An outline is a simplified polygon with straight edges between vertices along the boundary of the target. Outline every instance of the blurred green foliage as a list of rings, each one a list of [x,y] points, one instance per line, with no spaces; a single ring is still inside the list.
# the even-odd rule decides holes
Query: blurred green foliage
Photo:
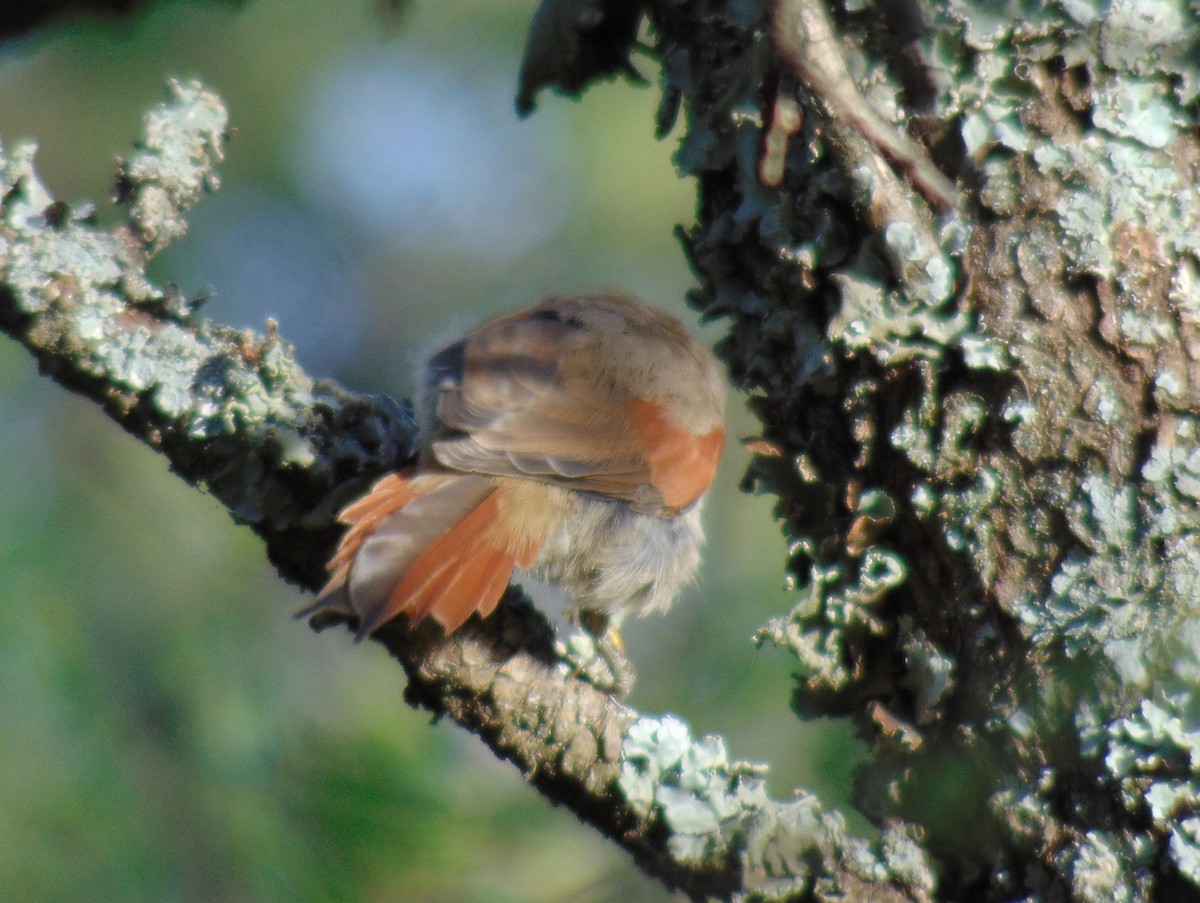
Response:
[[[258,540],[92,408],[40,378],[23,350],[0,344],[0,900],[194,900],[651,901],[670,896],[639,875],[621,852],[546,803],[475,741],[404,706],[402,674],[378,648],[353,646],[342,632],[317,637],[289,616],[304,600],[265,565]],[[170,75],[198,75],[224,95],[237,130],[218,194],[199,205],[190,237],[156,262],[155,278],[213,295],[205,315],[256,328],[273,315],[307,367],[363,390],[407,394],[413,362],[440,337],[547,292],[616,284],[678,311],[692,280],[671,230],[693,214],[693,187],[677,179],[669,159],[676,139],[653,140],[654,91],[615,82],[594,88],[581,105],[545,96],[538,114],[518,126],[510,106],[530,2],[487,0],[413,4],[396,22],[383,21],[373,3],[260,0],[238,12],[222,5],[164,3],[126,24],[72,21],[0,48],[0,140],[37,139],[40,171],[60,198],[97,201],[105,220],[115,157],[128,152],[141,118]],[[710,546],[701,582],[669,616],[631,624],[625,633],[640,677],[632,702],[647,711],[680,713],[698,733],[722,732],[735,756],[772,762],[771,790],[783,796],[798,782],[844,803],[856,749],[842,724],[800,724],[786,709],[791,680],[784,655],[751,646],[754,629],[788,604],[782,577],[783,546],[767,501],[735,490],[747,455],[734,441],[707,511]],[[736,404],[730,434],[752,434],[750,417]],[[411,181],[407,194],[391,192],[391,172]]]

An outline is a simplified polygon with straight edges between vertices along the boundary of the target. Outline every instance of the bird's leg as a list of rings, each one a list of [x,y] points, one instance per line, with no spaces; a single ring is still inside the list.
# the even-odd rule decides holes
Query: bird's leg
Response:
[[[568,621],[579,628],[571,632],[564,640],[555,643],[560,660],[569,668],[571,676],[578,677],[617,698],[625,698],[632,688],[636,673],[626,656],[617,620],[602,612],[580,608],[568,612]]]

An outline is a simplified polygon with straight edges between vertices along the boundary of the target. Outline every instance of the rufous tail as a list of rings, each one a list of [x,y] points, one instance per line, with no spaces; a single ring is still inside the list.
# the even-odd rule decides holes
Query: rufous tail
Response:
[[[298,613],[300,618],[331,610],[359,619],[358,641],[401,613],[407,614],[413,625],[430,616],[451,634],[475,612],[485,617],[495,609],[516,567],[528,568],[538,553],[536,541],[511,539],[498,530],[503,489],[483,477],[466,474],[419,474],[411,471],[389,474],[376,483],[365,496],[343,509],[338,519],[349,527],[328,565],[332,575],[314,603]]]

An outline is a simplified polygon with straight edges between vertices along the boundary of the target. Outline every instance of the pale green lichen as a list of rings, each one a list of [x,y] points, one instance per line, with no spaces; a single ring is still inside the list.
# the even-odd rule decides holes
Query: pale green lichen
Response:
[[[1171,857],[1181,874],[1195,885],[1200,886],[1200,817],[1190,816],[1176,821],[1171,827],[1168,849]],[[1193,792],[1190,802],[1195,806],[1196,796]]]
[[[1160,490],[1177,492],[1190,498],[1200,500],[1200,448],[1195,445],[1200,428],[1193,417],[1177,417],[1174,422],[1174,429],[1163,432],[1161,438],[1151,449],[1141,473],[1142,478]]]
[[[1153,820],[1150,828],[1132,835],[1140,851],[1140,865],[1148,864],[1152,851],[1165,849],[1182,876],[1200,888],[1200,788],[1200,718],[1195,714],[1196,702],[1185,692],[1142,701],[1137,711],[1103,726],[1095,721],[1095,710],[1085,710],[1081,715],[1081,727],[1087,753],[1102,759],[1110,780],[1119,788],[1119,797],[1135,817],[1148,813]]]
[[[707,737],[693,741],[686,723],[670,715],[660,718],[642,717],[629,728],[623,746],[619,785],[630,806],[643,818],[659,815],[670,829],[669,845],[673,856],[684,862],[697,862],[723,857],[740,838],[750,820],[767,805],[762,766],[729,760],[721,737]]]
[[[1083,496],[1072,499],[1065,510],[1070,530],[1091,550],[1091,555],[1073,551],[1065,556],[1050,579],[1049,593],[1040,605],[1026,605],[1019,608],[1022,619],[1035,643],[1062,642],[1071,653],[1102,649],[1117,672],[1132,685],[1144,685],[1154,672],[1155,640],[1164,625],[1157,612],[1156,595],[1162,579],[1162,564],[1140,538],[1136,518],[1138,501],[1134,488],[1093,475],[1083,479]]]
[[[39,313],[62,294],[84,297],[90,302],[80,314],[93,336],[106,331],[103,319],[119,315],[123,303],[161,298],[162,293],[145,281],[141,259],[134,259],[122,233],[100,231],[88,219],[65,209],[53,209],[51,193],[43,186],[33,167],[34,146],[26,143],[0,160],[0,184],[5,198],[4,219],[8,234],[0,238],[5,282],[17,292],[17,301],[28,313]],[[213,167],[221,159],[226,115],[219,98],[194,81],[185,85],[172,80],[168,88],[168,100],[145,115],[146,143],[120,173],[125,189],[133,193],[131,216],[148,240],[153,252],[184,232],[181,214],[217,181]],[[143,188],[169,197],[170,213],[152,217],[139,207],[138,197]]]
[[[1185,724],[1187,697],[1173,694],[1158,700],[1143,699],[1136,713],[1116,720],[1106,728],[1104,763],[1111,776],[1119,780],[1172,773],[1188,775],[1200,772],[1200,722],[1193,717]],[[1156,817],[1165,817],[1175,808],[1174,803],[1180,798],[1191,798],[1191,779],[1171,785],[1158,782],[1152,797],[1148,790],[1146,799]],[[1167,793],[1167,787],[1177,788]],[[1169,796],[1170,803],[1164,805]]]
[[[0,196],[4,197],[3,217],[4,229],[0,231],[0,259],[6,284],[15,293],[22,308],[32,314],[44,311],[60,296],[120,287],[126,269],[120,264],[127,256],[119,238],[70,219],[53,228],[47,228],[47,211],[53,203],[52,196],[39,179],[34,168],[35,145],[25,142],[6,154],[0,147]],[[120,302],[114,290],[107,299],[113,306]],[[59,279],[69,273],[69,282]]]
[[[269,429],[296,462],[312,460],[311,452],[303,452],[296,426],[283,426],[311,404],[311,381],[297,366],[288,347],[274,338],[251,352],[259,358],[255,367],[236,366],[221,356],[235,350],[226,345],[218,351],[196,332],[196,326],[167,319],[140,321],[126,305],[159,297],[162,293],[131,273],[140,271],[119,234],[104,232],[67,211],[63,223],[47,228],[45,207],[39,216],[30,209],[50,197],[34,170],[29,146],[3,158],[3,177],[8,202],[5,207],[6,235],[0,236],[0,268],[19,305],[29,314],[40,314],[57,302],[61,316],[75,317],[72,333],[84,342],[78,362],[111,385],[148,398],[164,417],[188,422],[187,433],[200,441],[254,427]],[[136,172],[164,179],[178,171],[185,183],[174,193],[176,205],[193,202],[206,182],[191,150],[181,154],[162,132],[140,155]],[[184,147],[200,142],[209,147],[213,141],[212,95],[194,86],[186,90],[173,85],[175,106],[163,105],[147,116],[160,133],[171,121],[197,127],[203,138],[184,131]],[[169,166],[152,168],[153,152],[162,152]],[[146,287],[131,299],[127,291],[131,284]],[[219,148],[210,148],[213,163],[219,156]]]
[[[831,817],[823,813],[816,798],[802,792],[797,799],[778,806],[771,820],[754,825],[747,834],[744,860],[747,864],[744,880],[747,890],[759,892],[768,900],[793,898],[809,890],[814,882],[814,852],[830,834],[841,834],[845,828],[839,819],[831,825]]]
[[[803,791],[788,803],[775,803],[748,827],[741,861],[744,886],[749,893],[744,899],[753,901],[838,900],[863,900],[863,893],[896,894],[893,898],[915,901],[931,901],[937,885],[937,875],[917,833],[909,826],[894,821],[885,826],[877,846],[847,835],[844,820],[836,813],[824,813],[816,799]]]
[[[1063,185],[1056,208],[1073,272],[1091,273],[1104,278],[1117,277],[1119,261],[1110,241],[1115,223],[1155,222],[1167,227],[1155,236],[1169,254],[1200,251],[1200,236],[1194,227],[1200,220],[1200,202],[1193,191],[1188,191],[1172,161],[1159,150],[1135,145],[1093,132],[1070,147],[1035,152],[1034,159],[1042,171]],[[1148,336],[1136,325],[1131,341],[1144,341]]]
[[[798,659],[802,676],[812,689],[838,690],[845,687],[853,678],[846,665],[846,644],[850,634],[862,632],[879,635],[887,630],[876,609],[885,597],[907,580],[907,567],[901,556],[879,545],[873,545],[865,551],[857,563],[823,565],[813,562],[798,602],[788,615],[772,619],[755,634],[758,642],[769,641],[789,649]]]
[[[269,339],[265,348],[253,351],[259,356],[258,366],[252,369],[231,366],[223,358],[208,358],[195,370],[192,385],[193,399],[188,426],[189,434],[198,439],[209,439],[246,430],[257,424],[270,424],[280,419],[277,414],[307,408],[312,402],[312,381],[296,366],[290,346],[276,339]],[[278,373],[280,369],[291,371],[288,378],[280,379]],[[283,443],[290,444],[287,436],[280,436]],[[294,427],[285,427],[286,432],[295,433]]]
[[[1168,76],[1174,82],[1177,100],[1182,105],[1190,105],[1200,94],[1200,68],[1195,51],[1200,35],[1194,7],[1190,11],[1181,0],[1113,0],[1107,7],[1100,39],[1101,57],[1105,65],[1113,69],[1143,75],[1156,73]],[[1100,18],[1098,9],[1093,18]]]
[[[892,822],[884,827],[881,838],[882,864],[889,879],[915,891],[914,896],[930,895],[936,890],[937,876],[929,857],[922,844],[920,834],[913,827],[897,822]]]
[[[936,512],[939,502],[938,495],[928,483],[921,482],[914,485],[909,501],[914,511],[919,517],[927,518]]]
[[[131,430],[157,446],[170,444],[173,464],[180,473],[211,490],[241,520],[281,530],[309,526],[316,532],[326,530],[339,496],[330,486],[333,470],[390,448],[389,460],[402,460],[413,431],[410,417],[395,405],[357,399],[332,387],[320,391],[295,362],[291,347],[268,331],[266,339],[249,332],[239,333],[191,317],[191,305],[175,290],[164,292],[145,280],[145,261],[169,240],[184,233],[184,211],[217,183],[214,167],[221,158],[227,116],[218,97],[197,83],[170,83],[167,100],[146,115],[146,139],[118,176],[118,194],[130,204],[129,222],[110,230],[99,227],[89,211],[77,212],[55,201],[34,170],[32,144],[0,154],[0,278],[5,286],[8,326],[36,355],[52,357],[58,378],[106,405]],[[312,567],[295,535],[289,550],[273,549],[292,575]],[[347,435],[335,439],[327,428],[345,417]],[[280,473],[295,468],[296,481]]]
[[[4,155],[0,165],[0,181],[5,199],[4,212],[4,222],[9,228],[19,232],[26,231],[41,224],[43,215],[54,199],[34,175],[33,162],[37,149],[35,143],[23,142]]]
[[[730,760],[720,737],[693,738],[686,724],[674,716],[641,717],[626,731],[618,786],[634,812],[644,819],[661,818],[670,830],[667,846],[677,860],[697,864],[723,861],[737,857],[747,901],[786,901],[816,890],[823,898],[838,899],[872,885],[897,889],[912,901],[930,900],[937,883],[935,870],[914,829],[897,821],[887,824],[877,847],[847,835],[845,821],[838,813],[825,813],[814,796],[801,791],[789,802],[770,801],[765,792],[764,766]]]
[[[995,337],[972,334],[963,334],[959,340],[959,346],[963,354],[964,362],[969,368],[976,370],[988,370],[1002,372],[1010,365],[1011,361],[1002,343]]]
[[[889,434],[889,440],[892,446],[903,454],[915,466],[923,472],[932,473],[937,463],[936,437],[932,428],[922,421],[919,409],[915,406],[910,406],[902,412],[900,421]],[[925,507],[932,509],[933,505],[927,502]]]
[[[1028,842],[1034,842],[1048,835],[1055,822],[1052,808],[1045,798],[1046,793],[1054,788],[1054,778],[1052,772],[1044,771],[1032,786],[1024,784],[1016,788],[1006,788],[995,793],[990,801],[993,810],[1002,813],[1011,834]]]
[[[1079,900],[1089,903],[1131,903],[1140,898],[1132,869],[1137,861],[1121,838],[1109,832],[1091,831],[1075,844],[1065,858],[1069,864],[1069,872],[1072,890]]]
[[[848,273],[837,276],[842,302],[837,315],[829,322],[828,335],[851,351],[869,351],[883,364],[894,364],[918,357],[938,359],[942,356],[947,346],[969,334],[971,320],[967,315],[957,312],[942,314],[934,313],[905,294],[887,289],[878,279]]]
[[[152,252],[159,250],[186,234],[187,223],[181,214],[205,193],[220,187],[215,167],[223,158],[223,148],[229,117],[220,98],[196,81],[182,82],[172,79],[168,85],[168,100],[149,111],[144,120],[145,143],[122,168],[122,176],[134,189],[129,201],[131,218]]]
[[[964,248],[970,231],[958,216],[950,216],[940,224],[937,247],[927,242],[910,222],[892,222],[883,229],[883,237],[894,258],[905,265],[906,281],[900,290],[885,284],[883,275],[864,269],[851,269],[832,274],[840,293],[841,306],[827,327],[828,339],[852,352],[870,352],[881,364],[895,364],[915,358],[940,360],[965,339],[977,344],[987,338],[972,332],[972,317],[951,307],[957,270],[956,258]]]
[[[974,80],[973,106],[963,117],[961,132],[968,154],[978,157],[997,144],[1015,152],[1024,152],[1029,148],[1030,139],[1021,123],[1018,111],[1020,103],[1028,97],[1028,90],[1015,84],[1004,69],[1006,64],[1003,56],[987,54],[979,58],[979,68],[971,75]]]
[[[937,307],[949,300],[954,290],[954,277],[956,270],[952,261],[937,248],[925,242],[913,224],[905,221],[894,221],[883,229],[883,239],[895,258],[907,264],[917,264],[907,269],[906,294],[931,307]]]
[[[1167,86],[1155,81],[1139,81],[1130,77],[1117,82],[1104,82],[1097,86],[1093,98],[1093,122],[1099,128],[1115,136],[1134,140],[1154,149],[1164,148],[1176,137],[1178,130],[1184,123],[1176,108],[1169,102]]]

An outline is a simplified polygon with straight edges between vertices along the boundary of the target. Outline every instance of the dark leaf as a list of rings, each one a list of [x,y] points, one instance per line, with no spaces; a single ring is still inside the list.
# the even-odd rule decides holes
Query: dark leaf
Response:
[[[644,81],[630,62],[629,55],[636,39],[644,5],[643,0],[542,0],[532,19],[520,73],[516,109],[524,117],[533,111],[541,87],[550,86],[576,98],[593,79],[622,73],[639,82]]]

